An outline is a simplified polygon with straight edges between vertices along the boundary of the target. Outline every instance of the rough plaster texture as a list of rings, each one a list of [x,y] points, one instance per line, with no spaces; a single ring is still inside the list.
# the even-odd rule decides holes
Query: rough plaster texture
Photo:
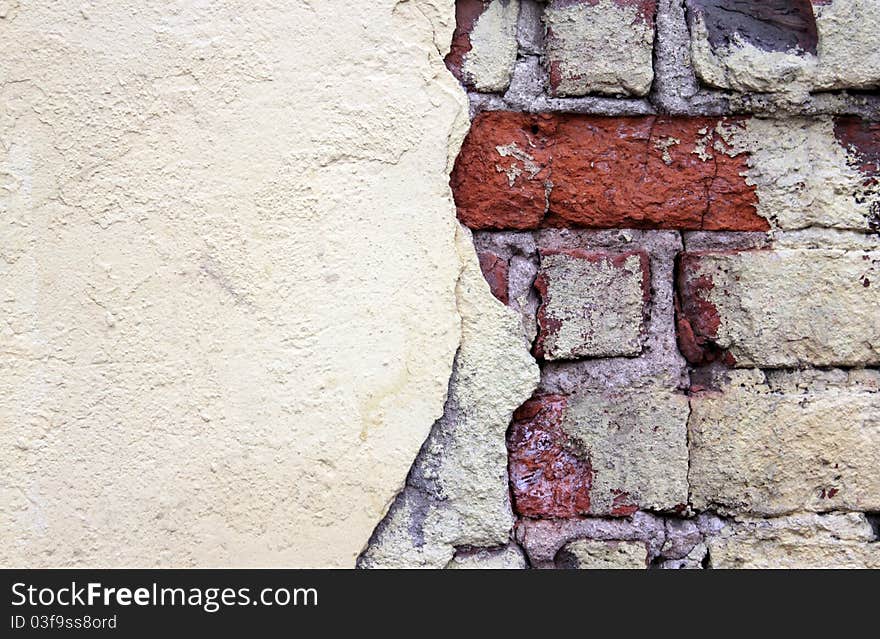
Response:
[[[689,422],[691,502],[696,509],[714,508],[720,512],[778,515],[799,511],[829,512],[837,510],[880,511],[880,381],[877,370],[856,369],[852,371],[771,371],[766,374],[757,370],[729,371],[716,389],[693,394]]]
[[[692,60],[696,71],[702,81],[712,86],[744,92],[781,92],[791,94],[795,100],[804,101],[811,91],[852,88],[861,89],[876,87],[880,84],[880,53],[876,39],[880,26],[880,2],[876,0],[833,0],[827,3],[814,3],[815,25],[819,40],[815,51],[806,50],[803,44],[791,43],[789,47],[772,48],[763,43],[756,44],[749,40],[750,36],[735,32],[725,43],[715,46],[711,41],[705,17],[698,7],[704,2],[689,0]],[[790,16],[785,20],[789,24],[795,22]]]
[[[462,318],[462,341],[456,359],[444,416],[437,422],[410,474],[407,490],[398,500],[380,526],[359,563],[364,567],[443,567],[452,559],[456,546],[486,547],[507,544],[513,524],[507,481],[507,451],[504,437],[513,411],[530,396],[538,381],[538,366],[529,354],[517,314],[500,303],[492,295],[475,258],[470,232],[463,228],[459,234],[459,246],[465,266],[457,291]]]
[[[519,11],[519,0],[493,0],[477,19],[469,37],[471,48],[464,58],[462,68],[463,77],[478,91],[488,92],[505,91],[509,85],[518,49],[516,34]]]
[[[33,566],[210,565],[351,566],[391,502],[443,405],[462,326],[455,293],[461,265],[447,175],[467,125],[464,94],[442,64],[453,26],[452,0],[323,2],[173,3],[156,6],[139,2],[15,3],[0,18],[0,190],[2,311],[0,378],[0,564]]]
[[[579,540],[568,544],[556,555],[556,564],[559,568],[570,569],[645,569],[647,565],[647,551],[644,543],[636,542],[620,542],[585,540]]]
[[[729,355],[728,362],[739,367],[860,366],[880,364],[880,266],[880,252],[830,249],[793,249],[690,253],[683,255],[680,264],[679,282],[684,316],[698,340],[709,342]]]
[[[558,96],[580,96],[589,94],[645,96],[650,89],[653,77],[652,59],[654,2],[650,0],[633,2],[625,0],[589,0],[585,1],[555,0],[548,5],[543,17],[547,32],[546,56],[548,61],[551,87]]]
[[[708,543],[710,567],[723,569],[738,568],[758,569],[765,568],[788,569],[823,568],[827,569],[880,568],[880,544],[865,516],[859,513],[821,515],[801,514],[775,519],[747,519],[726,524],[717,534],[710,537]]]

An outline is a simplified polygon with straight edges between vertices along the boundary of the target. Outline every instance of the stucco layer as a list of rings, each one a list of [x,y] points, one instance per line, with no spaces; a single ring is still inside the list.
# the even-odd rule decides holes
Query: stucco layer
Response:
[[[351,566],[405,480],[406,473],[442,408],[461,329],[455,290],[461,267],[447,173],[467,125],[465,97],[442,63],[453,27],[453,0],[173,3],[98,0],[82,3],[12,3],[0,20],[0,285],[0,511],[0,565],[188,566],[193,565]]]

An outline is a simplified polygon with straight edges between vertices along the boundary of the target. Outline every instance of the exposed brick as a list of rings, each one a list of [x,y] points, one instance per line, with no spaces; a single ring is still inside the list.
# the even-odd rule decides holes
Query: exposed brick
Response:
[[[509,270],[509,266],[508,262],[496,254],[490,251],[479,251],[478,257],[481,270],[488,284],[493,295],[506,306],[509,302],[509,292],[508,288]]]
[[[530,517],[572,517],[589,513],[592,472],[589,460],[570,437],[560,428],[566,400],[563,396],[549,395],[533,398],[516,411],[508,438],[509,458],[509,473],[515,510],[520,515]]]
[[[698,364],[720,359],[733,366],[785,367],[800,366],[871,365],[880,363],[880,294],[880,252],[850,251],[835,249],[789,249],[776,251],[762,250],[688,253],[681,256],[678,277],[679,297],[679,340],[682,353],[693,363]]]
[[[488,6],[488,2],[483,0],[456,0],[455,7],[456,27],[454,31],[450,50],[445,59],[446,66],[460,81],[465,82],[462,72],[462,67],[466,56],[471,51],[472,45],[470,35],[477,20]]]
[[[866,215],[868,229],[880,233],[880,123],[868,121],[853,117],[844,117],[835,119],[834,132],[840,144],[850,152],[850,163],[864,176],[856,198],[867,205]]]
[[[711,151],[716,144],[724,144],[716,130],[719,120],[709,118],[675,118],[661,117],[607,118],[562,116],[553,148],[549,225],[603,228],[623,227],[722,230],[765,230],[768,222],[755,214],[756,193],[742,175],[747,170],[746,153],[729,154]]]
[[[540,225],[547,207],[547,196],[550,186],[550,147],[557,123],[555,115],[535,115],[507,112],[485,112],[475,118],[457,159],[451,181],[460,219],[472,229],[530,229]]]
[[[529,115],[507,112],[486,112],[475,118],[453,172],[452,185],[461,221],[475,229],[562,227],[610,228],[616,227],[754,231],[768,229],[767,221],[756,214],[756,190],[745,181],[747,154],[726,148],[718,130],[718,118],[608,117],[565,115]],[[726,127],[737,127],[737,120],[726,120]],[[722,146],[726,153],[713,150]]]
[[[880,390],[880,376],[874,371],[790,372],[730,371],[716,390],[692,393],[689,426],[690,469],[689,478],[693,506],[699,509],[711,508],[719,511],[776,515],[798,511],[880,511]]]
[[[643,96],[649,92],[653,78],[653,55],[655,0],[552,0],[545,11],[544,20],[547,30],[546,47],[551,91],[558,96],[577,96],[591,94]]]
[[[687,459],[686,428],[688,402],[685,396],[658,387],[601,391],[585,391],[569,397],[547,396],[530,401],[516,415],[509,439],[511,485],[517,513],[531,517],[570,517],[579,515],[628,516],[640,509],[673,511],[683,507],[687,499]]]
[[[835,119],[834,129],[836,137],[843,146],[852,149],[858,161],[858,169],[867,176],[874,178],[880,177],[880,122],[873,122],[854,117],[841,117]]]
[[[541,250],[541,268],[534,284],[543,300],[537,314],[539,331],[535,346],[535,356],[546,359],[572,359],[582,357],[632,356],[641,353],[645,326],[646,307],[650,294],[649,256],[643,250],[619,253],[586,251],[571,249],[566,251]]]

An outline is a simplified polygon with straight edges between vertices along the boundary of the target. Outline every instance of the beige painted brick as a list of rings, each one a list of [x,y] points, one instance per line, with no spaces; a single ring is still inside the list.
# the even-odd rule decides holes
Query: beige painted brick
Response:
[[[578,96],[590,94],[643,96],[649,92],[653,79],[653,53],[655,0],[553,0],[545,11],[544,20],[547,31],[547,57],[549,65],[551,88],[557,96]]]
[[[636,356],[641,352],[645,326],[646,303],[649,294],[650,278],[648,257],[644,251],[617,253],[568,250],[566,251],[541,251],[541,267],[535,285],[542,297],[542,303],[538,313],[539,332],[535,353],[547,359],[572,359],[582,357]]]
[[[645,543],[634,541],[607,541],[583,539],[567,543],[556,556],[556,564],[558,568],[577,569],[646,569],[647,561],[647,551]]]
[[[870,525],[862,513],[824,515],[804,514],[772,519],[745,519],[727,524],[718,534],[708,540],[710,563],[711,568],[784,569],[828,568],[840,569],[880,568],[880,544],[875,539]]]
[[[728,351],[725,359],[739,367],[855,366],[880,364],[880,252],[833,249],[787,249],[774,251],[706,252],[685,254],[681,259],[679,273],[679,290],[681,297],[680,338],[682,350],[691,361],[711,358],[714,350]]]
[[[689,432],[691,504],[698,509],[715,509],[721,512],[778,515],[799,511],[880,511],[880,373],[872,370],[763,372],[756,370],[729,371],[717,390],[706,390],[692,394]]]
[[[519,0],[457,0],[456,5],[456,19],[457,23],[450,54],[446,59],[447,65],[458,78],[470,87],[481,92],[504,92],[509,85],[518,53],[517,26],[520,9]]]

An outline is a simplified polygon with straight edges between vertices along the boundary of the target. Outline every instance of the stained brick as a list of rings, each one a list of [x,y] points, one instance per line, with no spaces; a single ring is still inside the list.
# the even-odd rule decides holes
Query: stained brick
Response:
[[[682,508],[687,500],[687,466],[686,425],[689,403],[684,395],[659,388],[628,388],[624,389],[588,390],[566,397],[555,395],[534,398],[517,412],[509,437],[510,476],[515,508],[520,515],[531,517],[570,517],[579,515],[628,516],[640,509],[673,511]]]
[[[519,13],[519,0],[456,0],[456,25],[450,50],[445,61],[448,68],[463,83],[479,91],[503,92],[509,84],[517,53],[516,26]]]
[[[516,513],[530,517],[572,517],[589,513],[592,472],[589,460],[570,437],[566,435],[561,426],[567,398],[557,395],[547,395],[531,399],[517,411],[508,437],[509,457],[509,473]]]
[[[692,394],[689,426],[690,469],[689,478],[693,505],[697,508],[770,515],[801,511],[880,511],[880,379],[875,371],[790,372],[730,371],[717,388]]]

